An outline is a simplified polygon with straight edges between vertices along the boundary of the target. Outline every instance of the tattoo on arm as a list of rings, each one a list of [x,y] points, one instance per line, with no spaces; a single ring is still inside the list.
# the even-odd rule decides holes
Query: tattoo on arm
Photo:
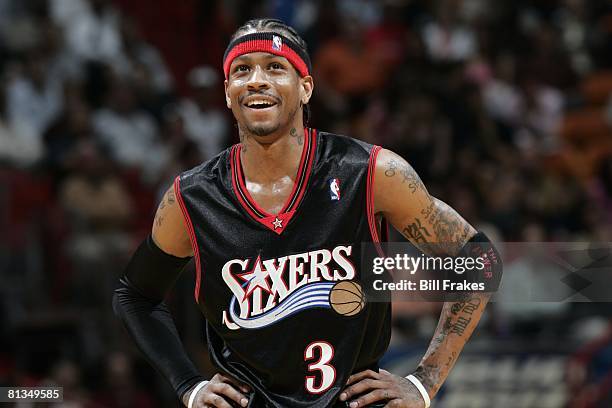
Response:
[[[425,355],[415,373],[431,395],[436,393],[450,372],[466,342],[475,328],[483,312],[490,295],[478,293],[479,294],[466,294],[457,302],[444,304],[441,316],[433,338]]]
[[[414,193],[418,190],[426,191],[426,189],[420,178],[412,167],[406,163],[402,163],[394,159],[390,159],[386,165],[384,173],[386,177],[393,177],[399,173],[402,177],[402,183],[407,183],[409,188],[412,193]]]
[[[468,240],[472,227],[466,222],[450,207],[441,201],[434,198],[429,206],[421,210],[422,217],[416,217],[413,222],[405,227],[402,231],[404,236],[417,244],[424,244],[422,245],[417,245],[423,252],[433,255],[456,255]],[[425,226],[429,224],[429,229]]]
[[[164,217],[162,214],[163,211],[166,206],[171,206],[175,204],[176,200],[175,194],[173,188],[170,188],[165,194],[160,203],[156,212],[154,223],[157,227],[161,227]]]
[[[417,218],[414,223],[407,226],[403,229],[403,234],[409,239],[414,242],[419,243],[428,243],[431,236],[430,232],[421,224],[421,220]]]
[[[402,234],[416,245],[424,253],[435,256],[456,256],[467,242],[474,230],[456,211],[443,202],[429,195],[425,187],[412,167],[398,157],[388,160],[384,165],[384,175],[389,178],[401,176],[401,182],[405,184],[412,194],[418,194],[415,200],[426,204],[415,214],[410,216],[401,227]],[[431,396],[435,395],[450,372],[466,342],[478,323],[488,300],[488,294],[476,293],[466,293],[454,302],[445,303],[433,337],[425,354],[414,374],[419,378]]]
[[[420,178],[414,169],[399,156],[394,155],[384,163],[384,175],[390,178],[401,175],[401,182],[407,185],[412,194],[423,192],[429,199],[428,205],[420,210],[420,213],[402,228],[403,235],[417,245],[423,252],[433,255],[456,255],[466,243],[473,228],[445,203],[430,196]]]
[[[397,161],[393,160],[390,160],[387,164],[384,174],[388,177],[392,177],[395,176],[398,164]]]

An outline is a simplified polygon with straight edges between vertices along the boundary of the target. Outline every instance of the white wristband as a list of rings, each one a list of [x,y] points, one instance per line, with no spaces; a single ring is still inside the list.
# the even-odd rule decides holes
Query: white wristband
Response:
[[[193,389],[193,390],[190,395],[188,403],[188,408],[193,408],[194,401],[197,394],[201,389],[209,383],[209,381],[205,380],[197,384]]]
[[[417,388],[421,395],[423,399],[425,404],[425,408],[429,408],[431,402],[428,394],[426,390],[418,378],[411,374],[405,377],[407,379]]]

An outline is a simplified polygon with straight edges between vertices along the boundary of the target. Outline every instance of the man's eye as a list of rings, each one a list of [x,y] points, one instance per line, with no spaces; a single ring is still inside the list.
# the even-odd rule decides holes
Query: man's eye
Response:
[[[235,68],[235,72],[245,72],[249,70],[249,67],[246,65],[240,65]]]
[[[270,64],[270,68],[273,69],[283,69],[283,65],[277,62],[274,62]]]

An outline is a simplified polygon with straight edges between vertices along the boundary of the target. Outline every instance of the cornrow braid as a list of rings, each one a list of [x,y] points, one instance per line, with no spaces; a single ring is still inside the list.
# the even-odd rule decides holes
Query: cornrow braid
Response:
[[[230,42],[231,42],[248,33],[254,32],[271,32],[283,35],[298,45],[305,54],[308,54],[307,42],[302,38],[296,30],[282,21],[277,19],[269,18],[262,18],[260,19],[253,19],[249,20],[237,29],[231,37]],[[307,104],[303,106],[303,121],[305,126],[307,126],[310,120],[311,115],[310,106]]]
[[[230,42],[241,36],[244,33],[249,31],[264,32],[264,31],[277,33],[283,35],[298,44],[306,54],[308,52],[307,45],[296,30],[282,21],[277,19],[267,18],[263,18],[261,19],[253,19],[248,21],[236,30],[232,36]]]

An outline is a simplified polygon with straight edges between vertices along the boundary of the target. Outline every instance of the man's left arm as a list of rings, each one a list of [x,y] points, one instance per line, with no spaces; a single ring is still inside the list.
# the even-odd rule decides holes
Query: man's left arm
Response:
[[[448,256],[458,256],[464,247],[478,232],[447,204],[431,196],[412,167],[401,157],[390,151],[382,149],[378,155],[374,180],[374,206],[377,213],[385,216],[396,229],[427,255]],[[478,324],[490,296],[486,291],[462,295],[460,301],[444,303],[436,330],[425,354],[413,375],[420,381],[429,397],[434,397],[450,372],[465,344]],[[382,370],[378,373],[368,370],[349,377],[348,386],[341,395],[341,400],[351,401],[351,408],[366,406],[376,401],[388,401],[387,407],[421,408],[425,406],[422,394],[412,382],[405,378],[394,375]]]

